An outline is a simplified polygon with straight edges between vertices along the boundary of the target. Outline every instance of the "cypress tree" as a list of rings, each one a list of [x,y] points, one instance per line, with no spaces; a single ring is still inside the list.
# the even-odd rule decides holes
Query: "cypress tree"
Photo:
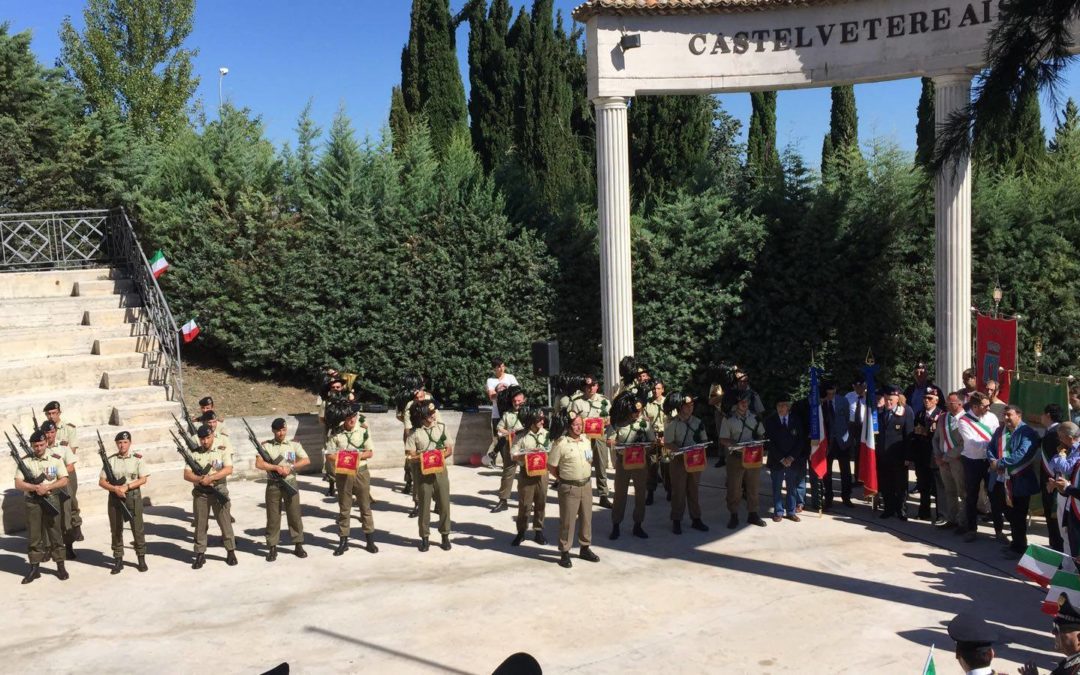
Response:
[[[760,185],[779,174],[780,160],[776,144],[776,115],[777,91],[751,92],[752,111],[748,133],[746,167],[751,180]]]
[[[1075,143],[1076,133],[1080,126],[1080,110],[1073,99],[1069,98],[1064,109],[1058,119],[1053,138],[1050,142],[1050,150],[1055,153],[1060,152],[1072,147]]]
[[[392,90],[389,123],[393,153],[400,155],[408,140],[408,132],[410,124],[409,112],[405,103],[405,96],[402,87],[393,87]]]
[[[1033,173],[1045,158],[1046,152],[1046,139],[1041,124],[1041,109],[1037,90],[1029,87],[1021,96],[1017,102],[1011,133],[1013,149],[1011,154],[1016,171]]]
[[[831,88],[831,109],[829,139],[831,151],[827,153],[823,147],[822,174],[826,175],[841,167],[853,167],[862,165],[862,158],[858,140],[858,123],[856,103],[853,84]]]
[[[935,109],[935,88],[932,78],[922,77],[922,88],[917,110],[916,143],[915,165],[928,171],[932,165],[936,134]]]
[[[714,102],[710,96],[645,96],[634,98],[629,106],[628,119],[631,178],[631,193],[637,203],[645,206],[646,210],[680,188],[695,189],[705,170],[711,138]]]
[[[494,0],[485,18],[485,1],[477,0],[467,7],[470,29],[469,48],[468,52],[470,87],[469,108],[473,145],[486,171],[491,171],[504,161],[512,143],[514,87],[514,74],[507,40],[512,11],[508,0]]]
[[[443,152],[456,131],[464,126],[466,119],[466,102],[455,49],[455,37],[449,7],[449,0],[413,0],[409,40],[402,55],[402,86],[406,108],[411,115],[424,114],[427,118],[431,133],[432,144],[437,153]]]

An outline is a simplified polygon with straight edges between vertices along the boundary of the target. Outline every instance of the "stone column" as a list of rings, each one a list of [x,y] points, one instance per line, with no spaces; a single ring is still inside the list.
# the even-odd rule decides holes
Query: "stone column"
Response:
[[[964,156],[958,163],[947,166],[935,179],[935,348],[936,382],[947,393],[962,388],[962,371],[972,366],[971,317],[971,172],[970,157]],[[938,129],[946,123],[950,115],[970,103],[971,73],[963,72],[932,77],[935,87],[935,119]]]
[[[603,97],[594,99],[596,115],[597,187],[601,278],[602,343],[604,375],[603,384],[605,393],[610,396],[619,382],[618,362],[625,356],[634,353],[630,242],[630,200],[627,113],[627,100],[621,97]]]

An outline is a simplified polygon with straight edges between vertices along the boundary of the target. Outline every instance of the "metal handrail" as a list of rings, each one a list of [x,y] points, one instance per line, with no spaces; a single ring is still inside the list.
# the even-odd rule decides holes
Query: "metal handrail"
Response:
[[[26,271],[46,269],[78,269],[107,262],[107,252],[104,247],[105,231],[110,212],[106,210],[81,210],[26,213],[0,213],[0,271]]]
[[[110,222],[107,234],[110,256],[114,264],[122,264],[138,290],[143,303],[142,321],[147,321],[157,341],[157,353],[165,362],[153,357],[150,366],[152,378],[169,390],[171,400],[179,401],[187,418],[187,410],[183,392],[180,334],[173,315],[157,280],[153,274],[148,260],[135,233],[134,228],[124,208],[118,207],[110,212]]]

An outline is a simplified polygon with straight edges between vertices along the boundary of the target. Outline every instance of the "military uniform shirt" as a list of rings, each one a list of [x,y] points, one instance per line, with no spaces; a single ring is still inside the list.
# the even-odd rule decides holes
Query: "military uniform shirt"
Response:
[[[332,436],[326,444],[324,451],[326,455],[334,454],[341,450],[352,450],[360,452],[373,451],[373,447],[368,429],[357,424],[351,431],[342,430]],[[358,458],[357,467],[367,466],[367,460]]]
[[[68,473],[65,465],[60,455],[54,452],[46,451],[41,458],[36,457],[33,453],[28,457],[24,457],[23,461],[26,465],[34,477],[45,473],[45,482],[51,482],[63,477],[67,477]],[[15,471],[15,478],[22,480],[26,479],[16,464]]]
[[[142,457],[139,454],[129,451],[126,456],[122,456],[117,452],[108,457],[108,461],[111,468],[117,479],[129,483],[148,475],[144,470]],[[106,475],[103,469],[100,474],[100,479],[105,479]]]
[[[665,442],[678,449],[684,448],[705,442],[707,438],[703,423],[696,417],[692,416],[685,421],[678,417],[674,418],[667,423],[664,434]]]
[[[403,423],[407,431],[411,429],[411,410],[415,402],[417,402],[415,398],[407,402],[402,412],[398,416],[399,421]],[[430,395],[426,393],[421,399],[421,401],[428,401],[433,399]],[[435,416],[436,421],[439,421],[438,411],[436,411]]]
[[[60,456],[65,465],[73,465],[77,463],[77,456],[70,446],[60,446],[59,444],[48,447],[46,452],[49,454],[56,454]]]
[[[211,450],[206,451],[201,448],[191,453],[195,461],[200,467],[204,468],[208,466],[212,467],[208,473],[214,473],[224,468],[233,466],[232,454],[227,446],[216,441]],[[226,483],[227,485],[227,477],[223,477],[212,484],[215,486],[220,487],[222,492],[227,494]]]
[[[725,418],[721,425],[719,434],[721,439],[728,439],[737,444],[753,441],[755,432],[758,428],[759,424],[753,413],[748,411],[746,418],[740,418],[737,414],[733,414]]]
[[[67,447],[77,448],[78,446],[76,439],[77,434],[75,425],[68,423],[62,423],[57,430],[56,440],[59,445]]]
[[[655,435],[658,436],[663,433],[667,420],[667,418],[662,409],[662,403],[654,401],[647,404],[644,411],[644,416],[649,422]]]
[[[298,442],[286,440],[279,443],[275,438],[262,443],[263,448],[274,462],[281,466],[289,467],[289,474],[284,477],[286,481],[295,486],[297,481],[293,467],[299,460],[308,459],[308,455]]]
[[[511,432],[515,434],[525,429],[520,421],[518,412],[511,410],[503,414],[500,419],[497,429],[501,431]]]
[[[437,422],[430,427],[421,426],[414,429],[410,434],[405,443],[406,451],[411,451],[417,454],[435,449],[445,449],[447,440],[445,426],[442,422]]]
[[[620,427],[609,427],[606,433],[607,438],[613,439],[616,445],[624,445],[640,443],[652,443],[656,441],[656,436],[649,422],[643,417],[632,424]]]
[[[548,451],[550,446],[547,429],[540,428],[539,432],[528,431],[527,433],[520,435],[511,450],[511,455],[515,460],[527,453],[538,451]]]
[[[549,453],[548,464],[553,467],[557,467],[560,480],[581,481],[590,478],[592,473],[592,443],[582,434],[576,440],[566,435],[555,441]]]
[[[575,413],[580,417],[587,418],[608,418],[609,414],[609,401],[598,393],[587,399],[582,397],[575,400],[571,405],[570,410]]]

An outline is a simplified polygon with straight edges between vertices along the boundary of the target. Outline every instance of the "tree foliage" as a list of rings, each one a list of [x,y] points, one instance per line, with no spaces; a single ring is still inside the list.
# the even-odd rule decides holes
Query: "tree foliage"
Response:
[[[430,129],[432,143],[437,152],[442,152],[448,147],[456,133],[465,127],[467,114],[464,91],[455,46],[455,30],[450,13],[449,0],[413,0],[408,42],[402,55],[402,90],[405,107],[412,118],[423,114]]]

